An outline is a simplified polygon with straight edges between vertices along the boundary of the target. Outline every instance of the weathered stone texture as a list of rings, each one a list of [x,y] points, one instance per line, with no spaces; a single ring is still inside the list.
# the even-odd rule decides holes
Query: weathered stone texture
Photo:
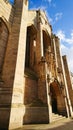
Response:
[[[14,23],[13,22],[14,8],[15,7],[11,8],[13,7],[8,3],[10,2],[7,3],[3,1],[5,0],[0,0],[0,16],[7,24],[9,28],[10,31],[10,24]]]
[[[48,116],[48,108],[46,107],[26,107],[25,112],[26,110],[26,114],[24,116],[24,124],[29,124],[27,123],[31,124],[30,123],[32,124],[33,121],[34,124],[38,124],[41,123],[39,124],[44,123],[49,123]]]
[[[8,29],[2,19],[0,19],[0,30],[1,28],[0,35],[0,74],[2,71],[2,69],[4,61],[5,55],[7,44],[8,36],[9,34]]]
[[[65,57],[62,59],[60,51],[60,42],[58,37],[53,34],[51,25],[50,25],[44,12],[40,10],[34,11],[28,10],[28,0],[15,0],[15,4],[13,6],[3,0],[0,0],[0,129],[13,129],[19,127],[20,127],[24,124],[35,123],[45,123],[52,122],[52,114],[53,112],[64,115],[69,117],[73,115],[73,110],[72,112],[73,104],[73,98],[72,87],[71,85],[69,71]]]
[[[67,62],[67,60],[66,56],[63,56],[63,60],[65,72],[67,82],[69,95],[70,95],[70,99],[73,107],[73,93],[71,81],[70,74]]]
[[[38,98],[38,91],[37,80],[27,77],[25,77],[25,82],[24,86],[25,84],[24,95],[24,104],[28,105],[29,104],[30,104]]]
[[[70,75],[71,79],[72,89],[73,91],[73,73],[71,71]]]

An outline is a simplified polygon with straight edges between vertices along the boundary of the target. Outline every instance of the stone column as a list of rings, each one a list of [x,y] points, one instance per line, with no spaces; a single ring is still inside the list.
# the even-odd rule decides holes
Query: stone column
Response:
[[[68,85],[67,86],[66,75],[65,74],[64,64],[63,64],[62,56],[61,56],[61,53],[60,50],[57,45],[57,49],[58,50],[57,52],[59,57],[58,57],[58,62],[59,64],[58,65],[60,67],[61,70],[61,74],[59,75],[63,85],[64,84],[64,90],[63,90],[64,92],[63,93],[64,93],[64,100],[65,100],[66,110],[67,111],[67,116],[69,117],[70,115],[72,115],[72,106],[71,106],[71,101],[70,101],[69,92],[68,92]],[[59,40],[58,40],[57,44],[59,44]],[[58,49],[59,49],[59,50]],[[70,105],[69,104],[70,104]]]
[[[59,38],[55,36],[55,44],[57,57],[57,64],[58,62],[57,71],[57,78],[59,82],[61,87],[63,86],[61,85],[64,85],[64,89],[61,91],[65,94],[63,95],[61,96],[64,96],[65,105],[66,107],[67,115],[69,118],[69,113],[68,102],[66,96],[68,96],[67,88],[67,84],[65,75],[63,63],[60,50]]]
[[[39,65],[39,73],[38,86],[38,97],[43,103],[45,107],[46,109],[47,107],[46,112],[46,116],[45,123],[49,123],[49,117],[48,108],[49,110],[48,105],[48,87],[47,78],[47,74],[46,61],[44,57],[42,57],[40,62]],[[43,107],[43,106],[42,105],[42,107]]]
[[[26,0],[15,0],[15,11],[13,23],[9,39],[6,53],[5,61],[3,71],[3,78],[5,82],[7,87],[11,88],[11,103],[10,101],[11,109],[10,114],[9,129],[12,129],[17,127],[21,127],[23,124],[23,118],[25,113],[24,102],[24,82],[25,84],[24,77],[25,60],[26,38],[27,23],[28,9],[28,0],[26,3]]]
[[[58,64],[56,51],[55,41],[54,37],[53,40],[54,52],[55,55],[54,56],[55,58],[56,68],[55,72],[56,70],[56,76],[57,74],[57,70]]]
[[[40,32],[41,44],[41,57],[45,56],[44,55],[44,51],[43,44],[43,36],[42,27],[40,23]]]
[[[39,97],[42,101],[42,102],[47,104],[47,100],[46,87],[46,76],[45,63],[46,62],[44,57],[42,57],[40,62],[39,65],[39,74],[38,87],[39,85],[38,89],[38,93]]]
[[[51,48],[51,46],[48,46],[48,49],[47,47],[45,55],[46,59],[45,67],[46,81],[46,88],[47,92],[46,90],[47,94],[47,99],[48,109],[49,119],[49,123],[53,122],[52,121],[52,111],[51,98],[50,85],[50,80],[52,77],[52,64],[53,60],[52,62],[53,58],[52,60],[53,56]]]
[[[57,73],[57,78],[60,83],[61,83],[61,80],[63,83],[62,74],[62,65],[61,60],[60,47],[59,38],[55,36],[54,35],[55,40],[54,44],[56,55],[56,64],[57,66],[56,67],[57,71],[56,69]]]
[[[47,96],[48,107],[49,119],[49,123],[53,122],[52,121],[52,109],[51,98],[50,85],[50,76],[51,78],[50,73],[48,75],[47,70],[48,72],[47,63],[46,65],[46,84]]]
[[[69,70],[67,62],[67,60],[66,56],[61,57],[63,58],[63,62],[64,66],[65,76],[67,84],[67,86],[66,90],[68,103],[70,114],[73,118],[73,116],[72,105],[71,105],[73,102],[73,95],[71,82]]]
[[[41,51],[40,49],[41,53],[41,57],[45,56],[44,55],[43,48],[43,38],[42,25],[41,13],[40,9],[38,12],[39,16],[38,14],[39,22],[39,37],[41,48],[40,47]]]

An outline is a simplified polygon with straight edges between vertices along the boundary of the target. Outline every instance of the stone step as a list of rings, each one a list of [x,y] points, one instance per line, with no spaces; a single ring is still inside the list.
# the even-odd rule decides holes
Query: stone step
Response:
[[[60,115],[67,116],[67,114],[66,110],[62,110],[61,112],[60,110]]]
[[[59,120],[66,119],[66,117],[58,114],[52,113],[52,122],[55,122]]]

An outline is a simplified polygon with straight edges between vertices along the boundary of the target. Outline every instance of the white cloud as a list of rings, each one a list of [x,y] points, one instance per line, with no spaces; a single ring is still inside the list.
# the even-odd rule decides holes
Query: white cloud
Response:
[[[62,18],[63,14],[62,12],[58,12],[60,13],[56,13],[53,17],[54,18],[50,18],[52,19],[51,22],[52,25],[56,24],[56,22],[57,22]]]
[[[48,19],[51,24],[53,21],[53,20],[48,14]]]
[[[29,9],[34,10],[40,10],[38,9],[42,10],[47,11],[47,7],[43,5],[37,7],[35,6],[33,6],[33,7]]]
[[[56,3],[53,2],[53,0],[42,0],[42,2],[48,2],[50,6],[54,7],[55,8],[56,7]]]
[[[53,1],[51,0],[46,0],[50,3]]]
[[[67,59],[69,67],[69,70],[73,72],[73,46],[72,48],[68,48],[65,46],[61,45],[61,51],[63,55],[67,55]]]
[[[57,21],[62,18],[63,13],[61,11],[60,13],[56,13],[55,16],[55,21]]]
[[[73,31],[72,29],[71,36],[73,40]]]
[[[45,11],[47,10],[47,7],[43,5],[41,6],[38,7],[38,8]]]
[[[56,33],[58,37],[59,37],[61,41],[66,43],[69,44],[73,44],[73,31],[71,32],[70,37],[71,38],[67,38],[64,31],[60,30],[58,31],[56,32],[58,33]]]
[[[53,1],[51,0],[41,0],[43,1],[51,3]]]
[[[70,71],[72,71],[73,73],[73,30],[71,31],[70,38],[67,38],[67,37],[64,32],[65,31],[60,30],[58,31],[57,31],[56,35],[60,38],[61,44],[61,49],[62,55],[67,55],[68,63]],[[65,45],[66,43],[68,46],[68,47]],[[71,48],[70,46],[71,44]]]
[[[65,37],[65,35],[63,31],[62,30],[58,30],[56,33],[56,35],[61,39],[59,40],[64,41]]]
[[[68,48],[63,44],[61,42],[60,48],[61,46],[61,50],[65,50]],[[64,52],[65,52],[66,51],[64,51]]]

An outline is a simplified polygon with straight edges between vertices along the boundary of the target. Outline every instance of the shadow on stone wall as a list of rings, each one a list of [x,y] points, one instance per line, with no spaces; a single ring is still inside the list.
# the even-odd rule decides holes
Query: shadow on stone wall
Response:
[[[40,124],[45,123],[49,123],[48,109],[47,105],[43,103],[42,102],[40,99],[36,99],[38,100],[32,101],[34,102],[30,104],[25,106],[25,113],[24,117],[23,121],[24,119],[24,124],[38,124],[42,123]]]
[[[4,77],[3,79],[3,75],[1,72],[0,77],[0,130],[8,130],[9,126],[10,117],[11,107],[12,98],[13,86],[13,82],[11,86],[10,85],[6,85],[8,84],[7,81],[5,81]],[[10,28],[11,28],[13,20],[13,16],[14,12],[12,11],[15,9],[12,8],[10,13],[9,20],[8,22],[5,18],[7,16],[4,17],[3,15],[4,20],[3,18],[5,24],[8,26],[8,30],[10,26]],[[6,70],[7,75],[9,75],[7,72],[8,72],[7,69],[9,68],[6,68]],[[5,49],[5,53],[4,58],[5,60],[6,51]],[[4,75],[5,78],[7,76],[5,75]],[[7,45],[6,48],[7,50]],[[5,64],[5,61],[4,62]]]

